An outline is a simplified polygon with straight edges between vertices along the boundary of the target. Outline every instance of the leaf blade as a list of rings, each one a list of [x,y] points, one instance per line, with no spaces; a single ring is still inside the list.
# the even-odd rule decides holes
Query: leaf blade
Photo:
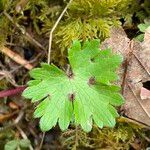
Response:
[[[29,81],[29,87],[23,92],[23,96],[32,99],[32,102],[40,101],[34,113],[34,117],[40,118],[40,126],[43,131],[48,131],[58,123],[61,129],[62,130],[66,130],[73,119],[75,119],[74,123],[77,125],[81,125],[84,131],[88,132],[92,129],[92,125],[94,121],[101,129],[104,126],[108,126],[113,127],[115,124],[115,119],[119,115],[113,106],[120,106],[124,102],[123,98],[119,93],[120,89],[116,86],[112,85],[112,81],[119,79],[115,71],[121,62],[122,58],[120,56],[112,54],[111,50],[108,49],[104,51],[99,51],[99,40],[93,40],[91,41],[86,41],[82,46],[79,41],[75,41],[69,51],[68,56],[72,71],[72,75],[68,75],[54,65],[50,65],[43,63],[41,64],[41,68],[33,69],[30,74],[34,80]]]

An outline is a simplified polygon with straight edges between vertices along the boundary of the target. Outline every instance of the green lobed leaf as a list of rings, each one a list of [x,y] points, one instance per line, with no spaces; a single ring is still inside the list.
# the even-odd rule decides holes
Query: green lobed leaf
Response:
[[[7,142],[4,148],[6,150],[16,150],[19,145],[19,141],[17,140],[12,140],[8,142]]]
[[[93,122],[101,128],[104,126],[114,127],[115,123],[115,118],[119,116],[114,106],[119,106],[124,102],[123,98],[119,93],[120,88],[111,84],[111,83],[119,78],[115,72],[123,59],[119,56],[113,54],[110,49],[104,50],[103,51],[98,48],[100,44],[99,40],[94,40],[90,41],[86,41],[83,45],[83,47],[79,41],[74,41],[72,46],[68,52],[68,56],[71,68],[71,71],[66,73],[61,70],[54,65],[49,65],[45,63],[42,63],[40,68],[33,69],[30,73],[30,75],[34,79],[28,82],[28,88],[23,92],[23,96],[29,99],[32,99],[32,102],[40,101],[39,102],[34,113],[34,118],[40,118],[40,126],[43,131],[47,131],[49,130],[58,123],[61,129],[63,130],[67,129],[70,123],[74,119],[74,123],[77,125],[81,125],[84,131],[91,131]]]
[[[29,147],[31,143],[30,144],[30,140],[26,139],[22,139],[19,141],[19,145],[23,148],[28,148]]]
[[[138,27],[141,32],[145,32],[145,31],[150,25],[150,23],[142,23],[138,25]]]

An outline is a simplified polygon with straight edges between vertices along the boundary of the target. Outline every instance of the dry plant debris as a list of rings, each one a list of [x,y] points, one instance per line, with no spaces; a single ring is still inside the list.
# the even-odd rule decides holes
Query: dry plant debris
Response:
[[[23,58],[18,54],[9,49],[10,48],[5,47],[1,47],[0,50],[1,52],[5,54],[5,55],[9,57],[13,60],[19,64],[24,66],[26,69],[31,70],[33,67],[28,61]]]
[[[150,99],[149,92],[150,92],[148,88],[150,80],[150,48],[149,50],[150,44],[150,28],[146,30],[144,40],[143,42],[139,42],[135,40],[130,40],[122,28],[113,28],[111,32],[111,34],[110,38],[105,40],[102,46],[102,48],[110,47],[112,48],[114,52],[118,53],[118,52],[122,54],[124,58],[124,62],[120,68],[119,72],[121,80],[118,84],[122,85],[122,92],[125,99],[126,100],[125,104],[122,109],[123,109],[126,116],[133,119],[150,126]]]

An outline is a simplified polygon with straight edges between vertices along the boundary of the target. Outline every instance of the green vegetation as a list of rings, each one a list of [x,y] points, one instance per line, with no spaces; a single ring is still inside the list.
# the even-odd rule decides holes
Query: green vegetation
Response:
[[[121,105],[123,101],[119,93],[119,88],[112,83],[118,78],[115,71],[121,62],[121,57],[111,54],[111,50],[99,51],[96,59],[92,59],[88,62],[88,58],[96,54],[100,45],[94,39],[100,39],[101,42],[109,36],[111,27],[123,27],[129,38],[136,38],[141,41],[143,41],[145,29],[149,26],[150,12],[150,4],[149,0],[73,0],[66,12],[63,16],[53,34],[51,57],[51,63],[56,65],[49,65],[40,62],[47,62],[47,52],[49,40],[49,33],[57,20],[69,1],[70,0],[0,0],[0,46],[4,45],[21,56],[22,58],[26,59],[26,55],[31,55],[28,60],[34,60],[33,66],[39,66],[41,63],[41,67],[32,70],[30,74],[32,78],[27,89],[23,94],[28,98],[37,106],[33,116],[40,119],[41,130],[45,131],[54,128],[45,134],[43,149],[46,148],[46,139],[55,139],[48,146],[52,149],[78,149],[109,149],[113,150],[120,149],[126,150],[133,149],[147,149],[150,133],[144,128],[128,123],[121,123],[117,121],[115,126],[115,119],[118,115],[115,106]],[[16,149],[18,148],[24,149],[20,144],[21,134],[13,123],[15,119],[19,116],[21,110],[25,113],[20,120],[18,125],[20,126],[31,141],[32,146],[36,149],[40,145],[42,134],[38,127],[38,121],[32,119],[33,113],[33,105],[22,97],[15,95],[3,98],[0,102],[0,126],[0,149],[8,149],[8,147]],[[19,85],[25,85],[30,78],[26,69],[15,63],[7,55],[0,53],[0,89],[3,90],[14,88]],[[38,47],[34,42],[30,42],[28,38],[20,28],[28,32],[32,38],[38,41],[44,48]],[[13,113],[16,109],[19,113],[7,118],[6,116]],[[58,127],[53,128],[57,123],[64,132],[60,131]],[[74,79],[70,79],[73,74],[77,74]],[[90,97],[84,93],[86,92],[90,93]],[[98,60],[102,58],[103,64]],[[58,103],[53,102],[58,98]],[[121,110],[117,107],[119,114]],[[78,40],[72,44],[74,40]],[[52,75],[56,76],[53,79]],[[57,89],[57,92],[53,91]],[[64,94],[62,91],[64,88]]]
[[[66,49],[71,46],[72,41],[77,39],[84,41],[87,39],[92,39],[97,38],[103,40],[109,36],[110,28],[113,26],[120,26],[122,25],[126,28],[133,28],[137,24],[144,21],[144,19],[148,18],[150,14],[149,10],[149,0],[144,0],[144,3],[138,2],[135,0],[99,0],[74,0],[71,4],[63,18],[60,22],[54,33],[52,48],[52,61],[62,66],[66,63]],[[22,40],[22,35],[18,29],[14,28],[12,24],[8,18],[4,15],[3,15],[2,11],[8,12],[12,17],[15,23],[19,23],[23,27],[27,29],[28,28],[33,31],[35,39],[41,39],[41,43],[43,43],[42,39],[47,39],[50,31],[61,12],[66,4],[61,0],[57,1],[39,0],[18,0],[12,1],[6,0],[2,0],[0,7],[1,13],[0,18],[1,16],[0,33],[1,31],[0,40],[1,44],[5,44],[6,38],[8,42],[8,37],[11,37],[11,41],[16,42],[22,45],[26,43],[26,39]],[[45,43],[44,41],[44,46],[47,47]]]
[[[114,128],[110,128],[106,127],[102,129],[99,128],[95,125],[94,125],[92,130],[90,133],[86,133],[81,130],[80,128],[74,129],[73,127],[62,133],[60,140],[65,149],[72,150],[78,150],[87,149],[94,150],[92,149],[113,150],[121,150],[138,149],[136,148],[142,149],[142,147],[146,147],[149,145],[145,141],[143,137],[145,137],[150,134],[150,132],[146,130],[144,134],[142,127],[138,126],[133,123],[118,122]],[[137,142],[140,141],[140,143]]]
[[[113,106],[118,106],[123,103],[123,99],[119,93],[119,88],[111,84],[111,82],[116,80],[119,78],[115,72],[121,62],[121,56],[113,55],[110,50],[99,51],[99,40],[93,40],[91,41],[86,41],[82,47],[80,41],[75,41],[69,51],[68,56],[71,70],[64,72],[55,66],[46,64],[41,64],[42,67],[34,69],[30,72],[31,77],[35,79],[28,82],[29,87],[23,92],[23,96],[32,99],[32,103],[41,100],[43,101],[37,106],[35,113],[34,112],[35,117],[41,117],[40,126],[43,131],[47,131],[57,124],[58,120],[59,125],[62,130],[66,130],[73,119],[76,125],[80,124],[84,131],[90,131],[92,127],[93,120],[101,129],[104,126],[108,126],[113,127],[115,124],[115,119],[118,115],[116,111]]]
[[[19,149],[22,148],[28,148],[30,145],[30,141],[27,139],[20,139],[22,140],[17,139],[16,140],[12,140],[6,143],[5,148],[3,149],[8,150],[18,150],[19,147]]]
[[[137,40],[141,42],[144,41],[144,34],[147,28],[148,29],[150,26],[150,22],[146,22],[146,23],[139,24],[138,27],[141,33],[142,34],[139,34],[136,38]]]

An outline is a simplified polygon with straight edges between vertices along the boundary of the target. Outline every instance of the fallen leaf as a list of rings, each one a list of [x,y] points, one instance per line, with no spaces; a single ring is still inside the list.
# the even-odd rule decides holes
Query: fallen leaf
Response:
[[[150,98],[150,90],[145,89],[147,88],[142,87],[141,89],[140,96],[142,100]]]
[[[120,82],[117,83],[122,85],[122,92],[124,97],[126,101],[124,106],[122,107],[124,111],[126,116],[134,120],[141,122],[150,126],[150,97],[146,95],[145,94],[146,100],[143,96],[141,100],[141,91],[144,88],[142,83],[148,81],[150,81],[150,58],[149,60],[150,52],[149,48],[150,46],[150,28],[147,29],[144,37],[144,41],[142,43],[132,40],[131,42],[127,37],[127,36],[123,30],[124,29],[119,29],[113,28],[111,34],[110,38],[105,40],[101,48],[111,47],[113,50],[113,52],[120,53],[122,54],[124,58],[124,62],[119,71],[120,78]],[[149,93],[148,90],[147,93]]]
[[[9,102],[9,107],[12,109],[19,109],[19,106],[14,102]]]
[[[14,116],[14,115],[18,114],[19,110],[16,110],[16,111],[6,114],[1,114],[0,117],[0,123],[4,122],[4,121],[8,120]]]

